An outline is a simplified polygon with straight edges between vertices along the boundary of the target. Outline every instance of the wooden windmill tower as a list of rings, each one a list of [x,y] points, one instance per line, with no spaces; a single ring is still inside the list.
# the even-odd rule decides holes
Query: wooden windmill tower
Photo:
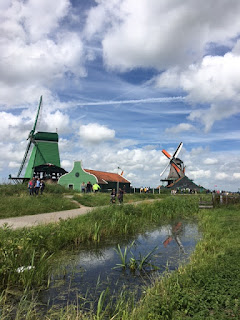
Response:
[[[183,145],[183,143],[181,142],[172,156],[165,150],[162,150],[163,154],[169,159],[169,161],[167,165],[163,171],[162,171],[160,175],[161,177],[170,165],[170,170],[169,174],[167,178],[160,181],[167,182],[167,186],[171,185],[173,183],[179,179],[185,177],[185,168],[183,162],[183,161],[178,158],[178,154],[179,154]]]
[[[35,175],[39,176],[41,171],[41,178],[45,178],[47,172],[55,172],[57,177],[57,173],[60,173],[60,175],[66,172],[64,169],[60,168],[60,159],[58,145],[58,134],[49,132],[35,132],[42,103],[42,97],[41,95],[37,113],[33,127],[29,134],[28,139],[29,140],[23,159],[16,178],[12,178],[10,175],[10,178],[20,181],[21,180],[31,179]],[[31,154],[25,172],[24,177],[21,177],[22,172],[26,164],[30,150],[31,148]],[[51,173],[48,177],[51,178]]]

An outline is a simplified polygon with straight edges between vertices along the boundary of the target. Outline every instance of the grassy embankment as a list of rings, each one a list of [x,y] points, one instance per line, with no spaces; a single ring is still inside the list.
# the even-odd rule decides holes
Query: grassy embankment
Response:
[[[73,200],[75,200],[82,205],[91,207],[107,205],[110,203],[110,195],[106,193],[88,194],[81,194],[72,190],[65,189],[59,185],[47,185],[44,191],[43,195],[34,196],[30,196],[26,185],[19,184],[17,185],[0,185],[0,218],[18,217],[26,215],[33,215],[43,213],[73,209],[79,206],[68,198],[64,197],[65,194],[71,195]],[[126,194],[124,197],[124,203],[130,203],[150,199],[164,198],[168,195],[150,194]]]
[[[3,218],[15,217],[27,215],[33,215],[41,213],[51,212],[65,210],[73,209],[78,207],[76,203],[71,202],[70,199],[63,197],[63,193],[69,192],[60,186],[47,185],[44,191],[43,195],[34,196],[30,196],[26,185],[19,184],[17,185],[0,185],[0,219]]]
[[[226,207],[200,211],[198,214],[200,226],[203,232],[203,238],[198,244],[195,251],[191,257],[190,263],[181,267],[176,271],[172,273],[167,272],[153,284],[151,288],[146,288],[146,291],[140,302],[135,303],[134,299],[124,299],[124,293],[113,306],[110,301],[106,308],[103,308],[103,301],[111,298],[107,296],[107,292],[103,292],[99,299],[98,308],[96,314],[90,314],[84,315],[78,307],[70,305],[64,310],[59,310],[54,313],[50,313],[47,319],[53,320],[58,318],[62,320],[73,319],[92,319],[97,320],[101,319],[136,320],[185,320],[189,319],[202,320],[219,320],[240,319],[240,234],[239,230],[240,224],[240,205],[237,204]]]
[[[115,311],[116,316],[114,319],[142,320],[171,319],[214,319],[219,320],[240,319],[240,231],[240,204],[236,205],[212,210],[206,210],[199,212],[200,226],[203,231],[203,239],[198,244],[189,264],[180,268],[175,273],[167,274],[154,284],[152,288],[149,288],[139,304],[132,310],[126,306]]]
[[[105,295],[100,296],[97,314],[84,315],[78,306],[69,305],[64,309],[52,311],[43,318],[48,319],[126,319],[130,320],[141,319],[217,319],[240,319],[239,299],[240,293],[240,234],[239,229],[240,213],[240,205],[236,205],[210,210],[204,210],[197,213],[204,236],[202,241],[198,244],[189,264],[170,274],[166,273],[164,277],[156,282],[152,288],[147,289],[145,294],[140,303],[120,298],[115,305],[109,304],[104,310],[101,303]],[[136,206],[111,206],[97,209],[87,215],[47,226],[13,231],[7,228],[0,230],[0,266],[2,295],[0,296],[1,314],[1,319],[10,319],[11,311],[15,310],[14,319],[43,319],[39,312],[37,302],[32,299],[33,288],[38,288],[42,285],[47,286],[49,271],[48,269],[52,254],[59,252],[64,248],[75,248],[91,241],[100,241],[105,238],[119,235],[132,234],[146,230],[147,226],[154,225],[171,218],[191,216],[198,212],[198,197],[194,196],[186,197],[168,197],[162,201],[153,203],[146,203]],[[17,273],[16,268],[31,265],[35,267],[27,272]],[[14,295],[14,306],[12,301]]]
[[[7,319],[7,315],[12,308],[11,301],[16,292],[24,293],[23,298],[19,298],[19,302],[13,302],[19,311],[26,312],[26,309],[22,307],[24,301],[24,306],[28,306],[30,314],[29,319],[34,319],[33,315],[35,311],[31,309],[37,307],[32,302],[29,294],[33,288],[37,288],[48,285],[48,277],[50,273],[49,267],[52,254],[58,253],[65,248],[76,248],[81,246],[88,242],[97,242],[110,237],[121,235],[133,235],[138,232],[145,231],[149,226],[158,225],[174,217],[185,216],[190,216],[197,211],[197,197],[189,197],[175,198],[169,197],[161,201],[145,203],[136,206],[132,205],[124,206],[111,206],[103,208],[98,208],[87,215],[65,221],[61,221],[57,224],[52,224],[45,226],[40,226],[32,228],[13,231],[7,227],[0,230],[0,268],[1,278],[0,287],[3,291],[1,298],[2,312],[2,319]],[[32,266],[32,269],[25,272],[17,273],[16,269],[22,266]]]

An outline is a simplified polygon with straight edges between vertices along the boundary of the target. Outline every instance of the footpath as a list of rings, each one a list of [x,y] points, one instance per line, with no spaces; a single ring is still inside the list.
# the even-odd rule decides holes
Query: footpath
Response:
[[[34,226],[52,223],[56,223],[60,220],[64,220],[86,214],[93,210],[97,208],[98,207],[88,207],[80,205],[80,207],[76,209],[47,213],[38,214],[34,215],[29,215],[17,217],[8,218],[0,219],[0,227],[2,227],[7,224],[7,225],[13,229],[15,229],[27,227],[32,227]],[[124,205],[133,204],[135,205],[143,202],[147,202],[158,201],[162,199],[148,199],[146,200],[133,202],[124,204]]]
[[[62,219],[64,220],[76,217],[80,215],[86,214],[96,208],[94,207],[87,207],[81,206],[80,208],[63,211],[53,212],[49,213],[45,213],[33,215],[29,215],[18,217],[8,218],[4,219],[0,219],[0,227],[2,227],[6,224],[12,228],[12,229],[16,229],[26,227],[31,227],[36,226],[40,224],[46,224],[60,222],[58,221]]]

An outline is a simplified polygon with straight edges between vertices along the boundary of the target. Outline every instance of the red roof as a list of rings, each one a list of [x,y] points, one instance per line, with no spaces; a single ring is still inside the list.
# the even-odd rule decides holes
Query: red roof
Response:
[[[85,169],[83,170],[91,174],[95,175],[98,181],[98,183],[102,184],[106,184],[109,182],[115,182],[126,183],[130,183],[129,181],[124,178],[120,175],[116,173],[112,173],[99,171],[87,169]]]

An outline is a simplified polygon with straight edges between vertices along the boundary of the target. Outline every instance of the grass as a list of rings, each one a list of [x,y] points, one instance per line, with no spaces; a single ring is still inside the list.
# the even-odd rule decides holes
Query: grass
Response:
[[[47,185],[44,191],[43,195],[33,196],[29,196],[28,190],[26,184],[19,184],[17,185],[0,185],[0,219],[3,218],[18,217],[26,215],[33,215],[43,213],[73,209],[78,207],[76,203],[72,202],[71,199],[64,197],[66,193],[72,196],[72,199],[78,202],[82,205],[90,207],[96,207],[110,205],[110,195],[107,193],[101,193],[81,194],[75,191],[66,189],[59,185]],[[164,199],[170,196],[166,194],[147,194],[124,194],[124,203],[134,203],[138,201],[145,201],[157,199]]]
[[[150,202],[144,202],[138,205],[116,206],[110,206],[96,209],[87,215],[53,224],[26,229],[12,230],[7,226],[0,229],[0,287],[2,291],[0,298],[0,316],[3,320],[12,318],[17,319],[104,319],[126,319],[131,320],[140,319],[149,320],[162,319],[166,320],[171,319],[239,319],[240,274],[239,269],[240,262],[239,205],[232,205],[211,210],[198,211],[199,196],[165,196],[162,201]],[[91,313],[87,314],[81,311],[81,305],[67,305],[65,309],[56,310],[52,309],[44,318],[33,295],[41,286],[48,287],[49,268],[54,255],[64,249],[69,249],[83,246],[88,242],[98,242],[108,238],[121,236],[126,234],[131,235],[144,231],[149,227],[162,224],[169,219],[191,217],[197,214],[204,236],[203,240],[199,242],[189,264],[172,273],[166,272],[163,278],[157,280],[151,288],[147,288],[146,292],[139,303],[132,299],[126,300],[123,293],[113,305],[105,290],[99,298],[97,314]],[[7,197],[21,197],[22,188],[12,196],[9,190],[0,188],[0,194]],[[28,272],[16,273],[17,268],[23,266],[35,266]],[[54,189],[49,191],[49,196],[62,196],[62,189]],[[103,307],[103,301],[109,301],[108,307]],[[96,199],[101,194],[91,194],[91,197]],[[13,297],[19,291],[19,298]],[[107,199],[109,204],[109,195],[102,199]],[[136,198],[129,196],[129,201]],[[146,256],[139,259],[145,261]]]
[[[115,319],[126,319],[130,320],[141,319],[148,320],[162,319],[166,320],[171,319],[215,319],[219,320],[240,319],[240,274],[239,270],[240,262],[240,236],[239,231],[240,223],[240,215],[239,217],[240,206],[236,205],[228,208],[222,208],[206,211],[200,211],[199,216],[204,235],[203,241],[199,242],[189,264],[179,268],[175,273],[167,273],[150,288],[140,302],[131,310],[124,308],[121,310],[116,310],[116,315]]]
[[[114,206],[110,206],[103,208],[98,208],[86,215],[64,221],[63,219],[57,224],[20,229],[14,231],[7,227],[0,229],[0,272],[2,276],[2,282],[0,282],[0,287],[4,288],[8,282],[8,284],[21,286],[25,285],[22,274],[16,274],[15,270],[19,267],[31,265],[33,253],[36,266],[34,270],[35,277],[32,280],[34,284],[40,281],[44,274],[38,270],[38,263],[44,253],[46,260],[50,255],[58,252],[64,248],[73,248],[81,246],[88,242],[98,242],[107,238],[121,236],[126,234],[130,235],[134,235],[138,232],[145,231],[148,227],[161,224],[167,219],[181,215],[190,216],[197,211],[197,199],[194,197],[189,199],[185,198],[174,199],[168,198],[160,202],[144,203],[140,205]]]
[[[108,205],[110,202],[110,195],[106,193],[102,193],[80,194],[75,191],[67,189],[59,185],[46,185],[43,195],[34,196],[30,196],[26,184],[9,185],[0,185],[0,219],[3,218],[18,217],[26,215],[33,215],[43,213],[73,209],[78,207],[76,203],[72,202],[70,198],[63,197],[67,194],[71,195],[73,200],[75,200],[84,206],[93,207]],[[139,194],[128,194],[124,196],[124,202],[128,203],[150,199],[164,198],[167,195]]]
[[[240,274],[239,270],[240,260],[240,236],[239,232],[240,222],[240,205],[233,205],[228,207],[219,208],[211,210],[203,210],[198,212],[199,223],[203,233],[203,239],[198,243],[195,251],[192,255],[189,264],[181,267],[176,271],[170,273],[166,270],[163,276],[155,280],[151,287],[147,288],[140,301],[136,302],[134,294],[131,298],[126,298],[124,292],[119,296],[117,301],[113,304],[106,290],[100,294],[96,313],[83,313],[80,306],[76,305],[67,305],[66,309],[61,309],[54,312],[50,311],[44,319],[48,320],[59,319],[90,319],[94,320],[98,319],[145,320],[185,320],[192,319],[199,320],[203,319],[216,320],[240,319],[240,313],[239,299],[240,295]],[[107,306],[103,303],[108,301]],[[182,206],[179,206],[182,213]]]
[[[66,210],[77,208],[78,206],[69,199],[62,197],[66,190],[60,186],[56,186],[48,185],[45,189],[43,195],[33,196],[29,196],[28,190],[26,185],[20,184],[18,185],[0,185],[0,218],[17,217],[27,215],[33,215],[43,213]]]
[[[73,198],[73,199],[77,201],[81,204],[85,206],[91,207],[104,206],[109,204],[110,202],[110,194],[108,193],[90,193],[88,194],[75,194]],[[137,201],[141,201],[155,199],[162,199],[169,196],[170,195],[163,194],[165,195],[159,194],[153,194],[147,193],[149,194],[143,194],[138,193],[134,194],[125,194],[124,197],[124,203],[133,203]],[[116,198],[116,203],[118,203],[118,201]]]

